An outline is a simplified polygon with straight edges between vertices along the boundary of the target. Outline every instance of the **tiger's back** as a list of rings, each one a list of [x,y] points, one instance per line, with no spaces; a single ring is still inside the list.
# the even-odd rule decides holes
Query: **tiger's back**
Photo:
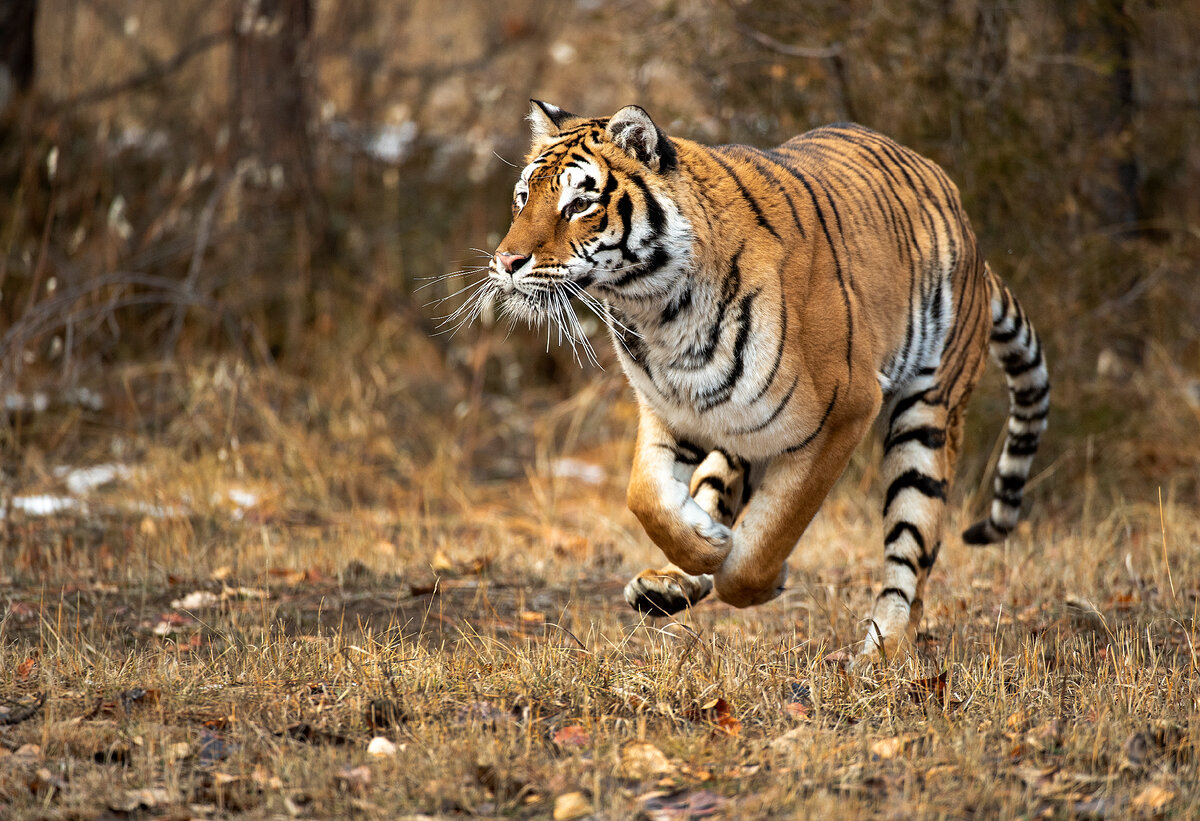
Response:
[[[737,145],[711,148],[675,139],[680,172],[696,195],[693,200],[674,195],[693,224],[712,229],[696,268],[678,277],[662,311],[623,305],[618,291],[610,294],[623,323],[643,338],[617,350],[635,387],[685,434],[704,443],[728,443],[749,459],[769,458],[808,437],[826,414],[835,415],[841,406],[871,404],[874,382],[886,400],[938,358],[947,343],[972,352],[959,363],[969,382],[980,366],[986,347],[989,291],[972,233],[953,185],[938,167],[880,134],[858,126],[832,126],[810,132],[769,151]]]
[[[639,575],[625,592],[634,607],[667,611],[688,605],[714,586],[721,599],[740,606],[766,601],[782,590],[787,556],[881,409],[887,413],[884,474],[885,572],[864,651],[883,649],[914,629],[928,573],[940,549],[945,498],[958,452],[965,406],[991,345],[1009,377],[1012,412],[991,515],[967,534],[977,543],[1001,539],[1015,523],[1020,495],[1048,408],[1048,384],[1040,344],[1019,306],[982,260],[954,185],[937,165],[868,128],[842,124],[821,128],[767,150],[738,145],[709,147],[667,136],[636,106],[604,119],[580,119],[545,104],[534,104],[534,145],[515,192],[513,226],[496,252],[487,295],[521,318],[561,317],[566,294],[600,307],[641,408],[628,501],[673,566]]]

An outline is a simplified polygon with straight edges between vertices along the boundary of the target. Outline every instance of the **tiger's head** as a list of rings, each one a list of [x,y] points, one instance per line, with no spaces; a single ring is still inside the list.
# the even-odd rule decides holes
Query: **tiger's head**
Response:
[[[609,118],[585,119],[543,102],[531,101],[532,146],[513,194],[513,224],[490,260],[486,299],[495,300],[513,317],[539,323],[544,319],[573,321],[568,298],[573,295],[594,306],[598,298],[620,305],[631,304],[668,293],[691,252],[692,228],[672,195],[679,177],[677,147],[639,106],[626,106]]]

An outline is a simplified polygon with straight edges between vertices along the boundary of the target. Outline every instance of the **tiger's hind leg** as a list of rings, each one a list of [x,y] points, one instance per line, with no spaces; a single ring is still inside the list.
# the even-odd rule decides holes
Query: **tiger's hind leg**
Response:
[[[713,450],[693,469],[685,463],[677,463],[676,468],[681,472],[692,470],[689,482],[689,493],[699,506],[716,521],[731,528],[744,500],[744,490],[749,482],[746,463],[719,450]],[[709,595],[713,587],[712,575],[692,575],[669,563],[662,567],[642,571],[625,586],[624,599],[636,610],[651,616],[671,615],[690,607]]]
[[[946,393],[938,387],[935,375],[924,372],[893,406],[888,426],[882,471],[886,486],[883,514],[885,561],[883,585],[876,599],[859,659],[869,662],[879,657],[891,658],[904,639],[913,640],[922,614],[925,583],[940,550],[944,526],[946,494],[952,479],[961,439],[966,398],[974,379],[953,403],[946,403]]]

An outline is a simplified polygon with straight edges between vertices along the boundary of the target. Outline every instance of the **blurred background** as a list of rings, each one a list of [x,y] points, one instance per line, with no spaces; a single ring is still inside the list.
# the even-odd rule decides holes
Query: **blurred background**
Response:
[[[743,1],[657,0],[455,0],[11,0],[0,5],[0,426],[5,503],[62,487],[68,466],[105,463],[142,478],[137,493],[156,504],[210,505],[209,487],[236,480],[280,521],[310,524],[375,510],[392,521],[422,517],[425,537],[488,497],[499,514],[538,498],[535,522],[554,518],[539,476],[593,484],[619,507],[633,429],[631,395],[609,353],[602,369],[581,366],[535,331],[487,325],[439,334],[437,318],[450,312],[508,226],[510,190],[527,145],[527,99],[535,96],[580,114],[605,115],[636,101],[669,133],[702,141],[770,145],[825,122],[852,119],[884,132],[942,164],[959,186],[987,257],[1021,297],[1045,338],[1055,391],[1050,431],[1030,489],[1035,516],[1088,526],[1119,505],[1163,497],[1169,505],[1200,508],[1200,48],[1200,6],[1186,0],[916,0]],[[1000,436],[1006,400],[994,370],[976,397],[964,464],[969,507],[986,499],[984,471]],[[32,570],[37,531],[5,525],[6,558]],[[870,447],[846,481],[871,489]],[[187,538],[204,541],[194,519]]]

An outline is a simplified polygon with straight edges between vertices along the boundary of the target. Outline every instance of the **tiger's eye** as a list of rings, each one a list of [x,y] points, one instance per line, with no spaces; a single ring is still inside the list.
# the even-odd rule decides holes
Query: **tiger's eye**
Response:
[[[565,214],[569,217],[586,211],[591,206],[591,201],[583,197],[577,197],[569,203],[564,210]]]

